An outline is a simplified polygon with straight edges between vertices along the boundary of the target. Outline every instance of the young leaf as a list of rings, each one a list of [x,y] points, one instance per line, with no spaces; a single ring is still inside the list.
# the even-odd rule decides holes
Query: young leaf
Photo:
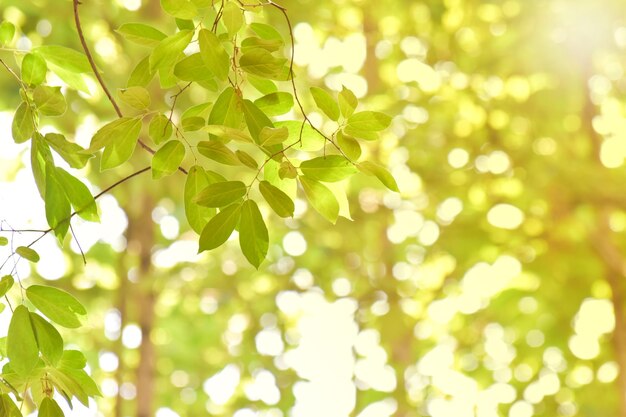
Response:
[[[22,417],[22,414],[19,409],[8,394],[0,394],[0,415],[8,417]],[[0,42],[1,40],[1,34],[2,28],[0,25]],[[3,22],[4,24],[9,22]]]
[[[0,280],[0,297],[3,297],[10,289],[13,286],[14,282],[14,278],[10,275],[4,275]]]
[[[346,135],[339,131],[336,136],[337,144],[346,155],[349,158],[354,161],[358,160],[362,152],[361,147],[357,140],[356,140],[350,136]]]
[[[183,19],[192,19],[198,15],[198,11],[194,3],[188,0],[161,0],[161,6],[166,13],[176,18]]]
[[[261,181],[259,184],[259,189],[264,198],[277,215],[284,218],[289,217],[293,217],[295,207],[294,203],[288,195],[278,188],[266,181]]]
[[[209,134],[228,141],[230,140],[234,140],[246,143],[253,143],[253,139],[251,137],[248,132],[226,126],[220,125],[209,125],[204,127],[204,130],[208,132]]]
[[[40,85],[46,79],[47,66],[45,61],[40,55],[29,53],[24,56],[22,61],[21,70],[22,81],[26,84],[31,85]]]
[[[159,42],[168,36],[152,26],[140,23],[125,23],[119,27],[116,31],[129,41],[143,46],[154,47],[159,44]]]
[[[193,35],[193,31],[183,30],[162,40],[155,48],[151,54],[149,59],[151,73],[160,70],[169,71],[175,64],[179,56],[187,46],[191,40]]]
[[[214,140],[209,141],[202,141],[198,143],[197,148],[200,153],[208,158],[213,160],[222,164],[236,166],[241,164],[235,153],[231,150],[225,145],[221,142]]]
[[[358,164],[357,166],[360,171],[365,174],[372,176],[376,176],[383,185],[392,191],[399,192],[397,184],[393,176],[389,173],[387,169],[377,164],[367,161]]]
[[[133,70],[127,82],[127,87],[140,86],[144,87],[148,85],[154,76],[155,72],[151,70],[150,65],[150,57],[146,56],[140,61],[138,63]]]
[[[88,188],[79,180],[61,168],[56,168],[56,179],[62,187],[69,201],[79,216],[87,221],[96,222],[100,221],[97,208],[95,201]]]
[[[64,327],[71,328],[78,328],[81,324],[76,315],[86,315],[86,309],[75,297],[64,291],[53,287],[37,285],[31,285],[26,290],[26,295],[33,305],[52,321]]]
[[[240,162],[244,165],[254,170],[258,169],[258,165],[255,159],[250,155],[244,151],[240,150],[236,150],[235,153]]]
[[[205,29],[201,29],[198,36],[201,57],[208,68],[216,77],[222,81],[226,80],[228,76],[230,64],[229,57],[216,35],[209,30]]]
[[[222,16],[221,20],[227,28],[228,34],[230,38],[234,37],[244,23],[243,13],[241,9],[233,2],[229,2],[224,5],[222,12]]]
[[[124,89],[120,90],[119,96],[121,100],[130,106],[134,108],[139,110],[143,110],[149,107],[151,103],[150,95],[148,91],[143,87],[139,86],[134,86]]]
[[[227,181],[225,182],[218,182],[210,184],[200,192],[196,196],[193,201],[199,205],[206,207],[215,207],[213,208],[223,207],[232,203],[244,196],[246,194],[247,188],[243,182],[239,181]]]
[[[251,23],[249,26],[260,38],[268,40],[278,40],[282,41],[282,37],[278,31],[273,27],[269,25],[261,23]]]
[[[267,127],[263,127],[259,133],[259,139],[260,145],[265,147],[274,145],[281,144],[287,139],[289,135],[289,131],[286,127],[282,127],[274,128],[265,126]]]
[[[283,75],[282,71],[287,60],[283,58],[277,58],[265,49],[255,48],[257,49],[252,49],[242,55],[239,60],[239,65],[242,70],[260,77],[272,79],[283,79],[282,75]]]
[[[38,417],[64,417],[64,414],[62,410],[56,402],[56,401],[49,397],[44,397],[40,404],[39,408]]]
[[[129,127],[128,130],[122,131],[118,137],[111,137],[103,152],[100,167],[101,171],[116,167],[127,161],[131,157],[136,146],[141,128],[141,118],[135,118],[128,122],[118,125],[114,132],[118,132],[120,127],[125,125]]]
[[[85,55],[73,49],[58,45],[44,45],[36,48],[32,51],[43,57],[49,66],[59,68],[63,71],[78,74],[91,72],[91,67],[87,58]]]
[[[261,142],[259,135],[263,127],[269,127],[273,128],[274,126],[271,121],[254,103],[249,100],[243,100],[243,109],[244,115],[248,129],[251,135],[257,144]]]
[[[339,205],[335,196],[328,188],[319,182],[305,177],[300,177],[300,181],[303,187],[304,192],[307,199],[313,208],[317,211],[324,217],[332,223],[336,222],[339,212]]]
[[[58,116],[63,114],[66,110],[67,105],[65,98],[61,92],[61,87],[54,87],[39,85],[33,90],[33,99],[38,110],[41,114],[51,116]]]
[[[370,111],[361,112],[355,113],[348,117],[346,125],[344,129],[346,133],[359,137],[360,132],[380,131],[386,129],[389,125],[391,121],[390,117],[382,113]]]
[[[0,236],[0,246],[6,246],[8,243],[8,238],[4,236]]]
[[[12,124],[12,134],[13,138],[16,143],[22,143],[30,139],[35,131],[32,111],[30,107],[26,102],[22,102],[18,107],[15,113]]]
[[[260,264],[265,258],[267,254],[269,242],[268,232],[262,216],[256,203],[252,200],[248,199],[241,205],[241,216],[239,226],[239,240],[242,251],[247,260],[254,266],[258,268]]]
[[[342,180],[358,172],[357,168],[349,161],[342,156],[336,155],[329,155],[324,157],[319,157],[308,160],[301,163],[300,168],[304,176],[314,180],[328,182],[334,182]]]
[[[344,86],[338,96],[339,107],[342,115],[346,118],[352,115],[358,104],[358,100],[352,91],[348,89]]]
[[[309,152],[314,152],[323,148],[325,141],[324,137],[316,131],[306,122],[303,126],[303,122],[290,120],[286,121],[280,121],[273,124],[277,127],[286,127],[289,132],[289,139],[291,143],[301,139],[301,143],[296,146],[296,149]]]
[[[46,167],[49,165],[54,166],[53,156],[49,146],[41,135],[37,132],[33,136],[31,144],[31,167],[36,186],[42,198],[45,198],[46,182]]]
[[[128,136],[138,136],[141,128],[141,119],[135,118],[123,117],[106,124],[98,130],[92,138],[88,152],[94,152],[116,141],[126,141]]]
[[[158,145],[169,139],[172,134],[173,130],[172,125],[168,118],[164,114],[159,114],[153,117],[149,125],[149,135],[152,140]]]
[[[210,80],[214,78],[214,74],[208,69],[204,62],[200,53],[195,53],[184,58],[175,65],[174,70],[174,75],[184,81],[195,81],[197,82]]]
[[[15,26],[11,22],[7,21],[3,21],[0,25],[0,45],[5,45],[9,44],[12,40],[15,34]]]
[[[238,129],[242,128],[243,114],[243,102],[239,96],[232,87],[227,87],[222,92],[216,101],[210,113],[208,121],[209,125],[223,125],[231,128]]]
[[[57,329],[39,315],[33,312],[30,312],[30,319],[33,326],[38,346],[44,359],[48,361],[52,366],[56,365],[62,356],[63,352],[63,340]]]
[[[171,140],[161,147],[154,155],[152,159],[152,178],[156,180],[168,175],[172,174],[177,170],[185,155],[185,147],[179,140]]]
[[[263,49],[268,52],[275,52],[279,50],[285,43],[280,39],[264,39],[257,37],[248,37],[241,42],[241,50],[244,54],[251,51],[255,49]]]
[[[310,90],[316,104],[331,120],[337,121],[339,117],[340,113],[339,106],[333,98],[327,91],[317,87],[312,87]]]
[[[92,156],[85,152],[85,150],[77,144],[69,141],[61,134],[55,133],[47,133],[44,138],[45,142],[69,164],[73,168],[79,169],[84,167],[88,161]]]
[[[50,227],[53,229],[55,234],[61,245],[70,225],[71,206],[67,196],[66,191],[63,186],[59,181],[59,177],[53,164],[46,167],[46,177],[45,206],[46,218]]]
[[[16,248],[15,253],[19,255],[21,257],[31,262],[36,263],[40,260],[40,257],[38,253],[34,250],[28,247],[24,246],[20,246]]]
[[[194,202],[195,196],[213,182],[202,167],[195,165],[190,169],[186,180],[184,194],[185,213],[188,221],[193,230],[200,234],[208,219],[215,215],[215,209],[201,206]]]
[[[12,369],[19,375],[24,377],[28,376],[35,367],[39,359],[39,352],[28,309],[23,305],[18,305],[15,309],[9,325],[7,337],[7,356]]]
[[[278,173],[280,179],[286,179],[284,178],[295,179],[298,175],[297,170],[290,161],[286,160],[282,161],[279,168]]]
[[[278,116],[289,112],[293,108],[294,102],[293,97],[290,93],[282,92],[274,92],[266,95],[254,101],[254,104],[268,116]]]
[[[207,223],[202,232],[199,241],[199,252],[216,248],[226,242],[239,222],[241,205],[239,204],[233,204],[223,209]]]

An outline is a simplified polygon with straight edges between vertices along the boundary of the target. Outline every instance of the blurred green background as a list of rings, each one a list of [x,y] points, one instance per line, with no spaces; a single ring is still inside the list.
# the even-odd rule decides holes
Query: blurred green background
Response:
[[[626,4],[621,0],[402,0],[374,1],[283,1],[293,25],[297,82],[312,120],[320,121],[307,88],[316,85],[337,91],[346,84],[369,108],[395,116],[391,128],[365,152],[387,165],[397,180],[402,193],[388,192],[368,177],[358,176],[347,185],[352,221],[341,218],[334,227],[298,200],[294,219],[270,218],[270,256],[258,272],[245,262],[236,242],[201,256],[182,209],[182,179],[175,175],[157,182],[139,176],[98,201],[103,224],[78,223],[74,228],[88,261],[84,266],[75,242],[61,251],[51,236],[38,247],[44,258],[35,268],[20,264],[19,273],[31,283],[49,280],[75,294],[89,309],[88,323],[82,330],[64,334],[88,355],[91,372],[105,395],[87,409],[78,405],[66,415],[87,416],[381,417],[626,416],[626,326],[625,322],[626,224]],[[111,89],[124,87],[131,69],[146,54],[140,47],[126,43],[113,31],[124,22],[145,22],[170,32],[176,27],[154,0],[89,0],[80,7],[87,40]],[[14,79],[0,71],[0,131],[0,219],[16,228],[45,225],[45,216],[30,173],[28,151],[10,140],[10,119],[20,99]],[[71,1],[1,1],[0,16],[20,27],[16,48],[23,50],[45,43],[80,48],[71,16]],[[72,95],[71,111],[57,121],[57,130],[80,124],[74,139],[84,147],[100,124],[116,116],[95,83],[92,96]],[[150,162],[141,153],[115,173],[84,170],[95,192]],[[283,15],[268,10],[260,17],[288,35]],[[207,99],[192,88],[176,105],[182,109]],[[13,50],[0,50],[0,58],[12,63]]]

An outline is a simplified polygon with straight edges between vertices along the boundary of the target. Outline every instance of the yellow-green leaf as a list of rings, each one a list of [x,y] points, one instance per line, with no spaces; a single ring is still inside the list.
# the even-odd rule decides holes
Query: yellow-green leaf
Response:
[[[10,275],[4,275],[0,280],[0,297],[2,297],[10,290],[14,283],[14,278]]]
[[[187,46],[191,40],[193,35],[193,31],[183,30],[162,40],[155,48],[150,56],[150,69],[153,73],[158,70],[170,71],[170,68],[173,68],[179,56]]]
[[[62,326],[69,328],[75,328],[80,327],[81,323],[76,315],[86,315],[86,309],[75,297],[64,291],[53,287],[37,285],[31,285],[26,290],[26,295],[33,305],[52,321]]]
[[[148,108],[151,104],[151,100],[149,92],[143,87],[139,86],[133,86],[125,89],[120,90],[119,96],[121,100],[130,106],[136,109],[141,110]]]
[[[201,29],[198,36],[201,56],[209,70],[219,79],[223,81],[227,79],[229,71],[230,63],[229,57],[224,48],[214,33],[206,29]]]
[[[152,178],[156,180],[173,173],[177,170],[185,155],[185,146],[178,140],[171,140],[161,147],[154,155],[152,159]]]
[[[202,206],[207,207],[215,207],[213,208],[223,207],[232,203],[244,196],[246,194],[247,188],[243,182],[239,181],[226,181],[224,182],[218,182],[210,184],[200,192],[196,196],[193,201]]]
[[[310,90],[316,104],[331,120],[337,121],[340,115],[339,105],[327,91],[317,87],[312,87]]]
[[[300,169],[305,177],[319,181],[330,182],[334,182],[342,180],[358,172],[357,168],[352,163],[342,156],[338,155],[329,155],[324,157],[319,157],[308,160],[301,163]]]
[[[28,53],[23,58],[21,66],[21,72],[22,80],[25,84],[34,85],[40,85],[46,79],[47,66],[45,60],[40,56],[36,54]]]
[[[239,222],[241,205],[239,204],[232,204],[222,210],[209,221],[202,231],[199,241],[199,252],[216,248],[226,242]]]
[[[56,179],[62,187],[69,201],[74,209],[80,217],[88,221],[99,222],[99,217],[96,203],[92,195],[86,185],[76,178],[61,168],[56,168]]]
[[[216,140],[209,141],[203,141],[199,142],[197,148],[200,153],[205,156],[215,161],[223,164],[228,165],[236,166],[241,164],[235,153],[222,143]]]
[[[40,260],[40,256],[39,255],[36,251],[31,248],[24,246],[20,246],[16,248],[15,253],[19,255],[21,257],[31,262],[36,263]]]
[[[216,211],[214,208],[203,207],[195,203],[194,199],[199,192],[207,187],[210,183],[214,182],[212,176],[207,175],[206,171],[197,164],[190,169],[186,180],[184,194],[184,201],[186,218],[193,230],[200,234],[202,230],[210,218],[215,215]]]
[[[352,115],[358,104],[358,100],[352,91],[348,89],[344,86],[338,96],[338,100],[340,111],[344,118],[346,118]]]
[[[312,207],[328,220],[332,223],[336,222],[339,212],[339,205],[335,196],[328,188],[319,182],[305,177],[299,177],[306,197]]]
[[[38,85],[33,92],[33,99],[37,109],[41,114],[51,116],[58,116],[63,114],[66,110],[67,105],[65,98],[61,92],[61,87],[53,87],[42,85]]]
[[[33,114],[31,109],[26,102],[22,102],[18,107],[14,115],[12,126],[12,134],[13,138],[16,143],[23,143],[31,138],[35,130],[33,122]]]
[[[169,139],[172,134],[173,130],[172,125],[170,121],[164,114],[159,114],[153,117],[149,125],[149,135],[152,140],[158,145]]]
[[[261,181],[259,184],[259,189],[264,198],[277,215],[284,218],[289,217],[293,217],[295,206],[293,200],[284,192],[267,181]]]
[[[56,328],[39,315],[33,312],[30,312],[30,319],[34,329],[38,346],[41,353],[44,359],[49,362],[52,366],[56,365],[62,356],[63,352],[63,340]]]
[[[265,259],[268,250],[269,240],[267,228],[257,205],[253,200],[248,199],[242,204],[241,211],[241,216],[239,224],[239,240],[242,251],[247,260],[254,266],[258,268],[261,262]]]
[[[140,23],[124,23],[116,31],[122,35],[127,40],[134,43],[145,46],[153,47],[159,44],[159,42],[167,37],[167,35],[152,26]]]
[[[373,163],[369,161],[365,161],[356,165],[360,171],[367,175],[376,176],[383,185],[389,189],[393,191],[399,192],[397,184],[394,178],[387,169],[377,164]]]
[[[12,369],[20,376],[28,376],[35,367],[39,359],[39,351],[35,335],[31,323],[28,309],[23,305],[18,305],[14,311],[9,326],[7,337],[7,356]]]

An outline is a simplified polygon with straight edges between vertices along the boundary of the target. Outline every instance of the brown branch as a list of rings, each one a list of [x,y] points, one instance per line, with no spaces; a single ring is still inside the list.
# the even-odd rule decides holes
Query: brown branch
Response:
[[[73,11],[75,24],[80,41],[89,63],[101,87],[114,108],[117,115],[122,119],[123,115],[117,103],[108,89],[98,70],[92,55],[85,39],[80,20],[78,11],[78,7],[81,3],[80,0],[73,0]],[[154,156],[155,151],[139,138],[138,142],[140,146]],[[188,174],[187,170],[179,166],[178,170],[184,174]]]

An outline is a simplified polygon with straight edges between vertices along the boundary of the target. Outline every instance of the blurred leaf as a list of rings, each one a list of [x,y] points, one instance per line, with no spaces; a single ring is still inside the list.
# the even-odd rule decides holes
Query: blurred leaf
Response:
[[[3,21],[0,25],[0,45],[6,45],[10,43],[14,37],[15,33],[15,26],[11,22],[7,21]]]
[[[166,13],[176,18],[183,19],[192,19],[196,17],[198,13],[198,11],[194,3],[188,0],[161,0],[161,6]]]
[[[4,275],[0,280],[0,297],[3,297],[10,290],[14,283],[14,278],[10,275]]]
[[[49,397],[45,397],[39,406],[39,410],[38,417],[64,417],[64,414],[62,410],[56,402],[56,401]]]

